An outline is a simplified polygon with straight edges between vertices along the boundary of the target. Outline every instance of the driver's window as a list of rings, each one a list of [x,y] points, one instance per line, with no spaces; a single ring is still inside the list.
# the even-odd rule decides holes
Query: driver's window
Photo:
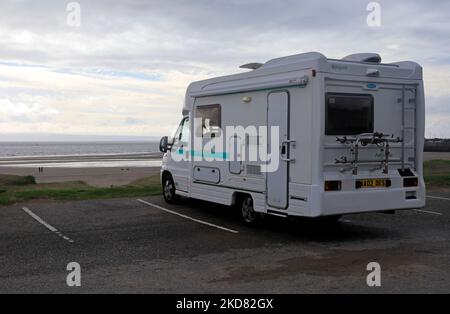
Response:
[[[174,145],[178,146],[179,145],[186,145],[189,143],[190,139],[190,128],[189,117],[185,117],[181,122],[175,134],[173,144]]]
[[[181,132],[180,141],[182,143],[186,145],[190,142],[190,122],[188,116],[184,121]]]

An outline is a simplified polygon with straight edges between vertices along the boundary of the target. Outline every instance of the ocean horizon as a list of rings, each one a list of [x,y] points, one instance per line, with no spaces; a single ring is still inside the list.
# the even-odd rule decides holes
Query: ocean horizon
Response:
[[[41,141],[22,141],[18,142],[6,141],[0,142],[0,158],[10,158],[54,156],[72,156],[95,155],[133,154],[146,153],[153,153],[159,151],[159,143],[156,141]]]

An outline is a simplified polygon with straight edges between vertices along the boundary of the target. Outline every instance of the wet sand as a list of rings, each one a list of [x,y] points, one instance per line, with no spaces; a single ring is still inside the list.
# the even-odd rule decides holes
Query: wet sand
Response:
[[[112,163],[140,162],[145,162],[157,160],[161,160],[163,153],[156,152],[152,153],[145,153],[123,154],[88,155],[47,156],[40,156],[18,157],[0,157],[0,166],[13,166],[13,165],[34,167],[35,165],[42,164],[55,166],[75,163],[101,163],[105,164]]]

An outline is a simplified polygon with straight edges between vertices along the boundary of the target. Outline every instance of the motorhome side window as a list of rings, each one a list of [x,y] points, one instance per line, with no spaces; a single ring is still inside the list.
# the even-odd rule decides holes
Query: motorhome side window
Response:
[[[201,118],[201,126],[197,127],[196,132],[196,136],[201,137],[216,137],[220,135],[221,121],[221,107],[218,103],[214,105],[210,105],[198,106],[196,109],[196,119]]]
[[[325,135],[355,135],[363,133],[369,133],[373,132],[374,124],[374,100],[372,95],[363,94],[327,93],[325,101],[326,109],[326,118]]]

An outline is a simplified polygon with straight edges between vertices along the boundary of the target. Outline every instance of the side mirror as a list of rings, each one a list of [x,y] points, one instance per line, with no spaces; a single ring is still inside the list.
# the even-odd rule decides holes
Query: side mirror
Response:
[[[165,136],[161,138],[159,146],[159,150],[164,153],[167,152],[167,151],[169,147],[168,142],[168,138],[169,137]]]

